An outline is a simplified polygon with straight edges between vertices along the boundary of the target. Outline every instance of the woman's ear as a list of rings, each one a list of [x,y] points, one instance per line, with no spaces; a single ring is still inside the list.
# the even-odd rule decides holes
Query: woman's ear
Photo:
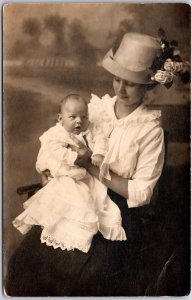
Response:
[[[57,117],[58,122],[60,122],[62,119],[62,117],[60,113],[59,114],[58,112]]]

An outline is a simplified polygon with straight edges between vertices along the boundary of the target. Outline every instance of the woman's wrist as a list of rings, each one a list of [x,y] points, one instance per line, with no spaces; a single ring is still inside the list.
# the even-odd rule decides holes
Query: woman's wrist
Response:
[[[90,160],[87,164],[86,168],[87,170],[90,174],[98,179],[99,177],[99,172],[100,172],[98,167],[94,166],[91,162]]]

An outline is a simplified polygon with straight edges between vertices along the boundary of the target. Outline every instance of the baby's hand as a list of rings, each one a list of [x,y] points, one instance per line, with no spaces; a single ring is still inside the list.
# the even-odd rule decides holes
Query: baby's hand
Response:
[[[99,154],[94,155],[91,159],[92,161],[92,163],[93,165],[99,167],[101,166],[102,162],[103,162],[104,156]]]

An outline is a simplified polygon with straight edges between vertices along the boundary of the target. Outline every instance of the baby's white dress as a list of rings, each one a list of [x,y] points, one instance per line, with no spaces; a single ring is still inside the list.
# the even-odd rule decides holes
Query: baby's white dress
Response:
[[[77,167],[74,163],[78,154],[67,146],[74,143],[69,134],[59,122],[53,127],[51,128],[40,137],[41,145],[37,160],[36,167],[39,172],[49,169],[53,177],[46,186],[41,189],[37,193],[24,203],[25,210],[13,221],[13,225],[23,234],[27,233],[33,225],[39,225],[43,227],[41,235],[41,242],[51,247],[71,250],[76,248],[84,252],[88,252],[94,235],[99,230],[106,239],[115,240],[126,240],[126,235],[121,223],[121,216],[120,211],[116,204],[111,200],[107,194],[107,189],[102,183],[92,176],[83,168]],[[105,155],[107,151],[107,146],[106,139],[99,127],[90,122],[88,130],[75,137],[85,144],[87,140],[89,146],[93,152],[93,156],[97,154]]]

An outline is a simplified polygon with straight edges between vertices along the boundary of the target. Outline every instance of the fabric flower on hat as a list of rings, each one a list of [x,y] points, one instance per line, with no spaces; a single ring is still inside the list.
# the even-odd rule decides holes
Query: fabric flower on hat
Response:
[[[172,61],[171,59],[167,59],[164,64],[164,69],[169,72],[178,72],[182,71],[183,67],[183,63],[182,62]]]
[[[174,74],[172,72],[166,71],[158,70],[152,77],[151,79],[159,83],[165,85],[163,84],[171,83],[173,80]]]
[[[180,55],[180,51],[177,49],[178,45],[177,41],[173,40],[169,42],[167,39],[165,32],[161,27],[158,32],[158,34],[160,38],[160,43],[162,51],[161,55],[156,57],[151,67],[151,69],[153,73],[151,77],[151,78],[155,83],[159,83],[163,85],[165,85],[165,87],[170,88],[173,82],[174,76],[178,75],[183,83],[188,83],[190,80],[190,74],[189,69],[190,63],[186,62],[183,61]]]

